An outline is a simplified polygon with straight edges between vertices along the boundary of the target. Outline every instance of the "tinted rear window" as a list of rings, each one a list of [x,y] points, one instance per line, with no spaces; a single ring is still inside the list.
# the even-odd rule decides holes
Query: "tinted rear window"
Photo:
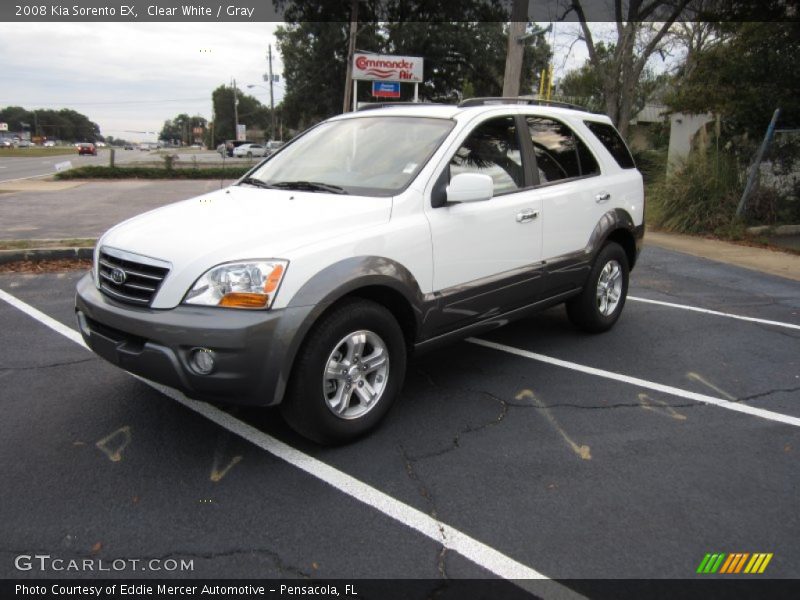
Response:
[[[605,147],[617,162],[622,169],[631,169],[636,167],[633,158],[624,141],[614,127],[608,124],[590,121],[583,122]]]
[[[558,121],[548,118],[531,116],[526,118],[535,154],[540,184],[551,183],[555,181],[599,174],[599,168],[590,151],[568,126]]]

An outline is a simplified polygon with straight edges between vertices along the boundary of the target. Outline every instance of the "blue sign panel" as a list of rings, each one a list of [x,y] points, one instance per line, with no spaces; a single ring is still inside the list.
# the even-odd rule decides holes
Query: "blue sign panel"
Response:
[[[400,98],[400,83],[398,82],[372,81],[372,95],[377,97]]]

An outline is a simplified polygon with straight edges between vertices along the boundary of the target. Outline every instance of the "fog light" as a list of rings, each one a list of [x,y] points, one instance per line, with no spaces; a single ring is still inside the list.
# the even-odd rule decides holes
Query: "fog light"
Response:
[[[202,375],[210,374],[213,370],[215,365],[215,355],[213,351],[205,348],[197,348],[192,351],[191,356],[191,365],[195,371]]]
[[[87,319],[82,311],[77,311],[76,314],[77,319],[80,331],[86,337],[90,337],[91,333],[91,330],[88,323]]]

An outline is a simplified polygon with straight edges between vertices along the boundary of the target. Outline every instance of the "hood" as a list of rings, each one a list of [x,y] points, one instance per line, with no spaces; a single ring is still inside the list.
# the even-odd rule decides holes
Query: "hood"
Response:
[[[101,239],[101,245],[107,246],[166,261],[172,265],[168,279],[183,286],[189,286],[207,269],[224,262],[254,258],[283,258],[291,260],[290,252],[297,248],[349,232],[385,223],[391,218],[392,197],[367,197],[284,190],[270,190],[247,186],[232,186],[208,194],[162,207],[132,218],[112,228]]]

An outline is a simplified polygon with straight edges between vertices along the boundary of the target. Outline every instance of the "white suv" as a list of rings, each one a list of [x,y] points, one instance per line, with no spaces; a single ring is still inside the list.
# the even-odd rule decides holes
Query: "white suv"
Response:
[[[297,431],[321,443],[351,440],[378,425],[401,390],[408,354],[502,325],[536,311],[565,301],[570,319],[585,331],[598,332],[611,328],[625,304],[629,272],[637,258],[643,236],[644,197],[642,180],[624,143],[607,117],[567,107],[544,106],[521,99],[474,99],[455,106],[421,104],[381,108],[342,115],[315,126],[280,149],[230,187],[137,216],[109,230],[97,243],[93,271],[77,284],[76,316],[85,340],[97,354],[131,372],[181,390],[195,398],[261,406],[280,404],[285,418]]]

